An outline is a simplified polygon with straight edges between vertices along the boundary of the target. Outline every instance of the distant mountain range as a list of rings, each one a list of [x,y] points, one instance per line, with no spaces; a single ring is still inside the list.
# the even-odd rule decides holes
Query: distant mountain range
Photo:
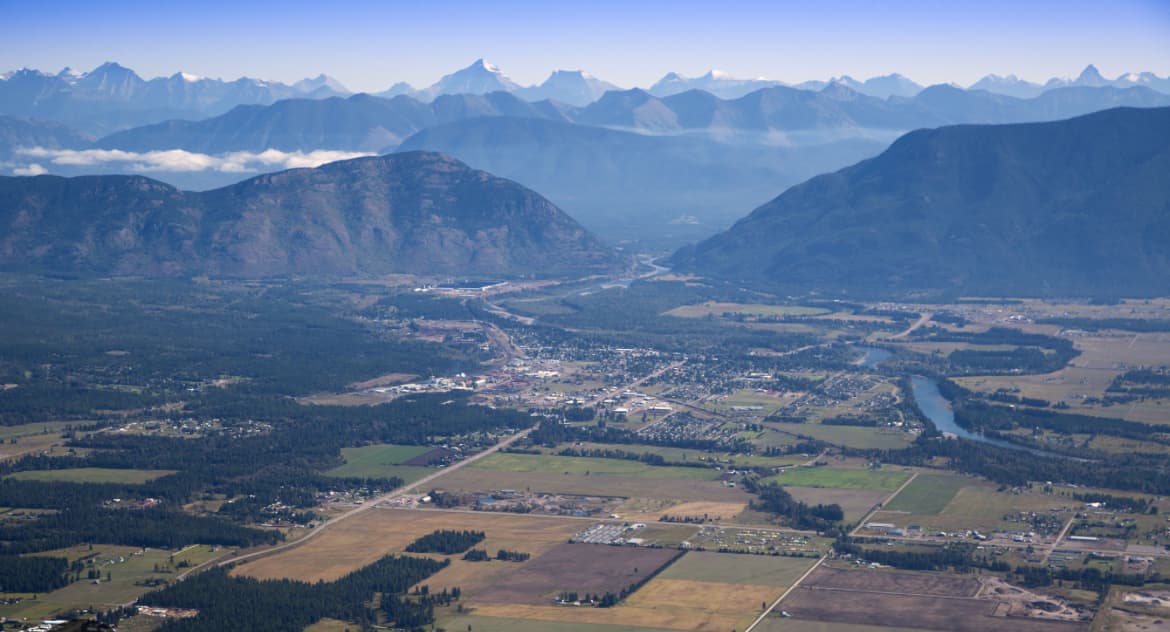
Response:
[[[291,84],[247,78],[232,81],[204,78],[180,72],[146,81],[129,69],[110,61],[86,73],[66,69],[55,75],[26,69],[0,74],[0,114],[62,122],[92,136],[171,119],[198,119],[225,113],[237,105],[270,104],[283,99],[343,97],[352,94],[342,83],[323,74]],[[446,95],[506,92],[530,102],[549,100],[579,108],[592,104],[611,91],[621,91],[620,87],[579,70],[557,70],[539,85],[521,86],[492,64],[480,58],[467,67],[446,75],[427,88],[417,89],[402,81],[375,95],[387,98],[404,95],[425,103]],[[775,80],[735,78],[727,73],[713,70],[699,77],[687,77],[672,71],[644,91],[660,99],[698,89],[725,100],[735,100],[762,89],[782,87],[818,92],[841,85],[853,93],[881,99],[916,97],[925,87],[898,73],[858,81],[846,75],[824,81],[808,81],[791,86]],[[1075,79],[1054,78],[1043,84],[1028,82],[1013,76],[988,75],[968,88],[1030,100],[1049,90],[1072,87],[1145,88],[1170,95],[1170,80],[1148,72],[1124,74],[1114,79],[1105,79],[1091,64]]]
[[[1166,295],[1170,290],[1170,152],[1170,108],[1141,109],[1119,108],[1059,122],[992,126],[956,126],[908,133],[877,157],[797,185],[756,210],[723,233],[674,254],[671,264],[678,270],[786,292],[815,292],[834,296],[979,295],[1011,296]]]
[[[1170,105],[1170,96],[1144,88],[1055,88],[1033,99],[1021,99],[941,85],[924,89],[914,97],[881,99],[860,94],[837,82],[818,92],[778,86],[762,89],[729,101],[697,89],[661,98],[642,90],[610,91],[583,109],[548,100],[532,103],[504,91],[478,95],[443,95],[428,103],[403,95],[388,100],[363,94],[344,98],[285,100],[269,106],[241,106],[226,114],[198,121],[170,121],[115,133],[97,141],[97,148],[137,151],[180,149],[212,154],[233,151],[340,149],[378,151],[392,149],[409,136],[434,125],[487,116],[527,117],[656,134],[706,133],[725,141],[765,142],[792,145],[806,144],[800,135],[811,136],[813,144],[864,130],[900,131],[958,123],[1000,123],[1038,121],[1069,117],[1118,106],[1152,107]]]
[[[424,151],[331,163],[316,169],[297,169],[257,177],[226,188],[193,194],[141,176],[31,177],[0,177],[0,267],[11,270],[47,270],[85,274],[178,275],[205,274],[234,277],[391,274],[536,276],[595,273],[619,270],[626,262],[543,197],[517,184],[474,169],[446,156]]]
[[[336,80],[324,75],[300,81],[292,85],[247,78],[230,81],[206,78],[178,72],[170,76],[145,80],[128,68],[109,62],[87,72],[75,72],[68,68],[55,75],[24,69],[0,75],[0,114],[44,119],[62,122],[88,133],[99,134],[122,128],[174,118],[199,118],[223,113],[240,104],[268,104],[293,97],[316,98],[350,95],[349,91]]]

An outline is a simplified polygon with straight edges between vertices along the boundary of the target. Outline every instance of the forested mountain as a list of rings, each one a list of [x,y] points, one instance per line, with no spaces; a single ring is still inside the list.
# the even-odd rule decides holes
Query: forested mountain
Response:
[[[676,269],[743,282],[754,286],[872,296],[924,291],[995,295],[1163,295],[1170,291],[1170,154],[1170,108],[1140,109],[1120,108],[1065,121],[997,126],[956,126],[908,133],[877,157],[797,185],[751,213],[726,232],[673,255]]]
[[[314,169],[297,169],[257,177],[226,188],[200,193],[183,192],[162,183],[138,176],[92,176],[67,179],[53,176],[0,178],[0,265],[8,269],[48,269],[83,273],[151,275],[205,274],[235,276],[384,274],[398,272],[432,274],[542,275],[607,271],[620,265],[619,258],[550,202],[516,183],[496,177],[439,154],[414,152],[333,163]]]
[[[649,135],[548,120],[508,117],[484,117],[435,126],[406,139],[400,149],[439,151],[539,191],[598,235],[613,242],[639,238],[645,244],[672,247],[710,235],[737,220],[742,211],[773,197],[779,190],[813,176],[879,153],[889,140],[861,138],[800,147],[763,144],[738,145],[700,136],[684,135]]]

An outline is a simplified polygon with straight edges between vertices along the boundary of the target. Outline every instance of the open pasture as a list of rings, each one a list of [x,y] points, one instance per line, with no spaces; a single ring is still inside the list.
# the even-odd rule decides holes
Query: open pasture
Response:
[[[805,317],[825,315],[831,313],[829,309],[815,307],[733,303],[708,301],[698,304],[681,306],[667,311],[664,315],[686,318],[704,318],[708,316],[721,316],[726,313],[760,317]]]
[[[326,472],[328,476],[368,478],[387,478],[397,476],[409,482],[416,480],[429,473],[428,468],[405,464],[430,452],[432,447],[385,444],[376,444],[354,448],[342,448],[342,455],[345,463]]]
[[[865,449],[898,449],[906,447],[914,438],[911,434],[894,429],[851,426],[842,426],[824,425],[817,423],[806,423],[802,424],[767,422],[765,426],[786,436],[779,436],[770,440],[765,436],[762,440],[764,445],[792,443],[791,437],[799,435],[811,437],[825,442],[852,448]]]
[[[652,466],[638,461],[619,459],[502,453],[495,453],[470,465],[470,469],[528,473],[538,473],[568,475],[597,475],[620,476],[657,479],[662,478],[685,480],[714,480],[720,477],[721,473],[713,468]]]
[[[469,529],[485,531],[487,538],[476,547],[493,553],[501,548],[530,553],[533,558],[566,540],[589,523],[585,521],[552,517],[535,517],[513,514],[478,512],[454,512],[379,508],[361,514],[329,528],[325,533],[297,548],[249,562],[237,568],[234,573],[265,579],[288,578],[309,581],[330,581],[377,560],[384,555],[402,553],[407,545],[419,537],[438,529]],[[480,587],[491,583],[496,576],[521,568],[524,564],[505,562],[468,562],[455,555],[450,566],[426,581],[431,587],[460,586],[469,597]]]
[[[874,517],[875,521],[892,523],[902,527],[912,524],[920,525],[927,533],[939,530],[950,532],[969,530],[979,530],[986,533],[994,530],[1025,531],[1033,530],[1029,523],[1009,521],[1006,517],[1025,512],[1058,512],[1058,519],[1062,522],[1083,506],[1070,498],[1057,496],[1046,496],[1037,492],[1011,493],[997,491],[994,485],[972,479],[970,484],[960,488],[942,511],[932,514],[920,514],[896,509],[899,505],[891,503]]]
[[[868,469],[843,469],[828,467],[800,467],[787,470],[780,474],[765,479],[769,482],[775,482],[785,487],[792,486],[843,489],[859,489],[892,492],[908,479],[910,474],[906,472],[887,469],[872,470]]]
[[[52,592],[39,594],[36,599],[28,599],[12,605],[0,605],[0,617],[27,617],[31,619],[46,617],[52,613],[74,608],[81,609],[92,606],[108,609],[130,602],[152,589],[134,583],[150,579],[171,580],[182,570],[174,567],[185,560],[191,567],[227,553],[223,548],[195,545],[176,551],[96,544],[91,549],[84,545],[44,552],[37,555],[64,557],[71,561],[89,558],[94,560],[93,568],[102,573],[100,582],[83,579]]]
[[[892,511],[903,511],[920,515],[936,515],[942,512],[963,487],[978,483],[975,479],[951,474],[920,474],[892,499],[885,505],[885,509]]]
[[[840,505],[845,514],[845,520],[849,522],[861,519],[876,505],[884,501],[890,493],[884,490],[853,489],[845,488],[801,487],[784,485],[785,489],[797,500],[813,505],[820,504],[836,504]]]
[[[176,472],[172,470],[150,470],[99,468],[73,468],[69,469],[21,471],[4,477],[16,480],[24,480],[85,483],[108,483],[141,484]]]
[[[538,492],[635,498],[654,498],[672,500],[746,503],[751,497],[741,489],[728,487],[715,480],[685,480],[666,478],[649,478],[634,476],[618,476],[591,474],[564,474],[560,472],[520,472],[476,468],[468,466],[444,475],[442,482],[442,488],[474,492],[490,490],[513,489]],[[686,470],[691,468],[650,468],[657,469]]]

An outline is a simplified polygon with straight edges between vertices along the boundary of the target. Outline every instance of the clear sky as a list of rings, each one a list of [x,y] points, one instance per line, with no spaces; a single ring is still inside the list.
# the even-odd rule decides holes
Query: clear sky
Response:
[[[379,91],[400,80],[422,87],[482,56],[522,84],[540,82],[554,69],[583,69],[625,87],[648,86],[670,70],[693,76],[715,67],[740,76],[796,82],[847,74],[859,79],[898,71],[922,83],[956,82],[965,85],[988,73],[1011,74],[1039,82],[1053,76],[1074,76],[1092,62],[1109,78],[1129,70],[1170,74],[1170,0],[826,0],[753,2],[633,1],[498,1],[460,0],[327,2],[219,0],[186,3],[163,0],[0,0],[0,71],[28,67],[55,72],[66,66],[87,70],[107,60],[117,61],[147,78],[182,71],[230,80],[242,75],[289,82],[325,71],[357,91]]]

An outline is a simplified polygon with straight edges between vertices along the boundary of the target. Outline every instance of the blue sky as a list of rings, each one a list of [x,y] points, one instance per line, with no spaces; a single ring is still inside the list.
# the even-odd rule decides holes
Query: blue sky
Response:
[[[1145,70],[1170,75],[1170,0],[863,1],[773,2],[621,2],[598,0],[590,2],[366,1],[339,3],[206,0],[198,3],[111,0],[80,2],[0,0],[0,71],[28,66],[54,72],[66,66],[87,70],[106,60],[118,61],[148,78],[180,71],[230,79],[243,75],[287,81],[326,72],[355,90],[378,91],[399,80],[421,87],[481,56],[490,60],[523,85],[543,80],[553,68],[583,69],[623,86],[647,86],[670,70],[693,76],[717,67],[738,76],[759,76],[793,82],[846,74],[859,78],[899,71],[922,83],[957,82],[965,85],[988,73],[1013,74],[1032,80],[1075,75],[1088,63],[1095,63],[1106,76]]]

